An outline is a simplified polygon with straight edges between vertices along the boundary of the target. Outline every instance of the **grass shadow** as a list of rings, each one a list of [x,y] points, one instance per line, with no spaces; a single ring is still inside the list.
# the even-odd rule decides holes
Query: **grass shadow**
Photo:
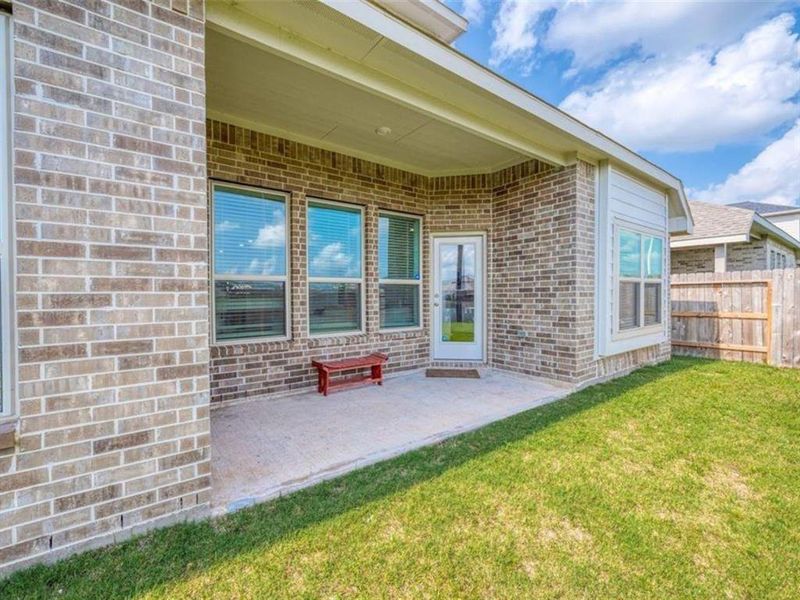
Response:
[[[241,553],[267,548],[301,530],[417,485],[550,426],[642,386],[710,361],[693,358],[678,358],[662,365],[643,368],[623,378],[589,387],[559,401],[521,413],[433,446],[425,447],[280,498],[217,519],[171,526],[113,546],[73,556],[53,565],[37,566],[15,574],[0,583],[0,598],[130,598],[174,581],[195,575]]]

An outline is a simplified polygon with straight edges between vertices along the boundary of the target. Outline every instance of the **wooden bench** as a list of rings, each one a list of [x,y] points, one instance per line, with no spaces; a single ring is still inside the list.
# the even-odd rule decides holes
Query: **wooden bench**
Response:
[[[313,360],[312,364],[318,369],[318,392],[326,396],[332,390],[348,388],[367,383],[382,385],[383,380],[382,373],[382,367],[389,358],[386,354],[374,353],[364,357],[334,361]],[[360,374],[331,381],[331,375],[339,372],[370,368],[369,374]]]

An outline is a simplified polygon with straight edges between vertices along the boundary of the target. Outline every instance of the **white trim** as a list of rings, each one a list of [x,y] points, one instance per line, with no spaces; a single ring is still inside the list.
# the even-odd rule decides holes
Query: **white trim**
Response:
[[[343,2],[339,0],[319,0],[324,4],[360,23],[426,59],[486,91],[496,98],[504,100],[586,144],[592,150],[628,165],[646,178],[657,181],[669,189],[670,196],[679,201],[691,223],[691,214],[680,179],[598,131],[584,124],[565,112],[533,95],[529,92],[467,57],[451,47],[440,43],[391,18],[375,6],[365,0]]]
[[[646,344],[635,345],[636,348],[652,344],[649,340],[657,335],[659,339],[655,343],[662,341],[661,337],[666,335],[667,312],[666,307],[666,302],[668,283],[666,254],[668,251],[666,235],[654,229],[618,218],[614,218],[612,225],[612,233],[614,241],[613,255],[611,264],[613,277],[614,296],[615,302],[612,317],[612,325],[611,342],[629,341],[625,346],[631,346],[630,340],[648,340]],[[642,238],[639,244],[643,244],[644,236],[660,239],[662,243],[662,255],[661,274],[660,278],[647,278],[645,274],[644,261],[645,257],[640,245],[640,277],[624,277],[620,275],[621,261],[621,230],[639,234]],[[639,298],[639,325],[633,328],[621,330],[619,326],[620,298],[621,282],[636,282],[640,285]],[[660,310],[660,322],[650,325],[644,325],[645,313],[645,289],[647,283],[659,283],[661,287]]]
[[[432,361],[462,361],[481,362],[486,361],[488,354],[488,300],[489,296],[488,281],[488,255],[487,234],[483,232],[432,232],[431,236],[430,249],[431,273],[430,300],[431,321],[430,352]],[[438,260],[436,249],[436,241],[444,239],[455,240],[473,240],[480,237],[481,248],[480,255],[480,269],[476,269],[476,274],[480,274],[480,284],[475,288],[481,292],[480,312],[481,320],[480,337],[481,358],[463,358],[441,357],[436,356],[436,300],[435,296],[438,278],[437,268]]]
[[[454,11],[439,0],[372,0],[377,4],[413,26],[447,43],[451,43],[458,37],[467,30],[468,22],[464,17]]]
[[[211,257],[210,264],[210,308],[211,330],[211,344],[216,346],[287,341],[291,339],[291,261],[290,257],[291,207],[291,195],[287,192],[272,189],[227,182],[221,180],[209,179],[210,191],[210,214],[209,249]],[[246,190],[266,195],[273,195],[282,197],[284,202],[286,218],[285,223],[285,230],[284,251],[286,264],[284,276],[262,275],[241,275],[231,274],[217,275],[215,269],[216,258],[215,249],[216,227],[215,214],[215,191],[216,187],[223,187]],[[216,331],[216,286],[214,285],[217,280],[226,281],[234,280],[249,281],[277,281],[284,282],[285,311],[285,335],[276,336],[265,335],[253,337],[222,340],[217,340]]]
[[[778,238],[787,245],[795,249],[800,249],[800,240],[795,238],[787,232],[770,221],[757,213],[753,213],[753,224],[759,226],[764,229],[771,235]]]
[[[337,337],[353,335],[362,335],[366,333],[366,248],[366,236],[365,209],[364,205],[331,200],[315,197],[306,197],[305,216],[306,234],[305,238],[306,254],[306,293],[307,323],[307,334],[310,339]],[[335,277],[310,277],[310,265],[309,254],[310,250],[309,219],[309,208],[312,203],[353,210],[358,210],[360,215],[360,227],[361,247],[360,268],[361,278]],[[310,288],[311,283],[360,283],[360,328],[356,329],[321,333],[311,333],[311,324]]]
[[[394,279],[380,279],[380,264],[378,264],[378,314],[379,327],[378,332],[382,334],[405,331],[417,331],[423,329],[423,312],[424,308],[423,293],[424,270],[423,255],[423,217],[420,215],[396,211],[379,209],[378,212],[378,257],[380,257],[380,219],[382,215],[391,215],[417,220],[419,229],[418,243],[419,263],[420,276],[418,280]],[[418,313],[419,324],[413,326],[391,327],[380,327],[380,284],[395,285],[417,285],[418,289],[419,308]]]
[[[13,145],[11,121],[12,117],[11,102],[13,95],[13,78],[11,74],[11,58],[13,54],[13,45],[11,33],[11,15],[5,12],[0,12],[0,196],[3,200],[0,209],[0,288],[2,292],[0,299],[0,326],[2,331],[0,367],[2,371],[2,387],[0,401],[0,420],[15,415],[16,403],[15,393],[16,379],[15,367],[16,363],[15,350],[17,346],[17,331],[12,317],[15,313],[15,264],[13,248],[14,232],[14,192],[12,184],[12,170],[11,166]]]
[[[741,234],[737,235],[727,235],[711,237],[687,239],[688,240],[670,240],[670,248],[686,248],[700,246],[715,246],[719,244],[742,243],[746,243],[750,241],[750,237],[746,234]]]
[[[727,244],[719,244],[714,247],[714,273],[721,273],[727,271]]]

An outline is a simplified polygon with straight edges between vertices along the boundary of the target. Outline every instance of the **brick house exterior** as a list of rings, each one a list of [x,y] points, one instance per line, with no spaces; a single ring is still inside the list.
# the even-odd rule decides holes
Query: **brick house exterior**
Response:
[[[497,146],[513,164],[461,174],[422,173],[357,156],[208,117],[206,43],[212,24],[219,29],[237,9],[214,7],[214,18],[205,24],[210,5],[200,0],[20,0],[13,3],[10,38],[13,85],[10,141],[13,185],[8,215],[13,218],[13,265],[3,264],[14,280],[10,362],[12,390],[0,414],[0,573],[121,539],[162,524],[209,514],[211,476],[209,424],[212,404],[288,393],[313,387],[310,358],[356,356],[377,350],[390,354],[390,374],[440,364],[463,366],[464,362],[437,360],[432,353],[430,237],[435,233],[479,232],[486,237],[486,349],[481,364],[530,376],[546,377],[582,386],[670,357],[667,303],[656,298],[659,323],[637,342],[611,339],[612,325],[601,318],[620,302],[608,288],[619,285],[610,258],[617,255],[618,222],[603,221],[624,203],[609,187],[608,180],[646,190],[659,210],[656,232],[666,238],[670,227],[692,228],[679,181],[581,124],[588,142],[576,146],[574,132],[557,139],[564,148],[542,148],[540,159],[525,140],[480,130],[482,136],[503,139]],[[210,181],[232,182],[289,193],[289,340],[212,344],[209,283]],[[308,334],[307,241],[306,206],[309,197],[352,202],[364,207],[364,334],[313,338]],[[378,211],[386,209],[422,216],[420,327],[411,331],[379,332]],[[373,28],[399,25],[368,3],[353,3],[336,10],[370,10]],[[665,253],[660,298],[668,298],[669,257]],[[404,25],[401,33],[428,43],[425,34]],[[258,10],[278,10],[270,3],[254,4]],[[456,137],[468,123],[444,132]],[[520,112],[503,105],[509,119]],[[448,152],[462,151],[454,142]]]
[[[672,237],[671,250],[672,272],[677,274],[761,270],[777,268],[792,268],[800,263],[800,241],[750,208],[730,205],[716,205],[700,202],[690,202],[697,226],[692,235],[677,235]]]

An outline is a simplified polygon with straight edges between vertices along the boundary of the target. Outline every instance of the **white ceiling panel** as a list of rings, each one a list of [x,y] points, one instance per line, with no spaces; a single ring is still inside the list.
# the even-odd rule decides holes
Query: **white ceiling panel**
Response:
[[[209,115],[333,150],[426,174],[487,172],[496,168],[524,160],[523,156],[507,148],[446,123],[432,119],[428,115],[235,39],[209,28],[206,41],[207,103]],[[378,127],[389,127],[392,133],[382,136],[375,134]]]

